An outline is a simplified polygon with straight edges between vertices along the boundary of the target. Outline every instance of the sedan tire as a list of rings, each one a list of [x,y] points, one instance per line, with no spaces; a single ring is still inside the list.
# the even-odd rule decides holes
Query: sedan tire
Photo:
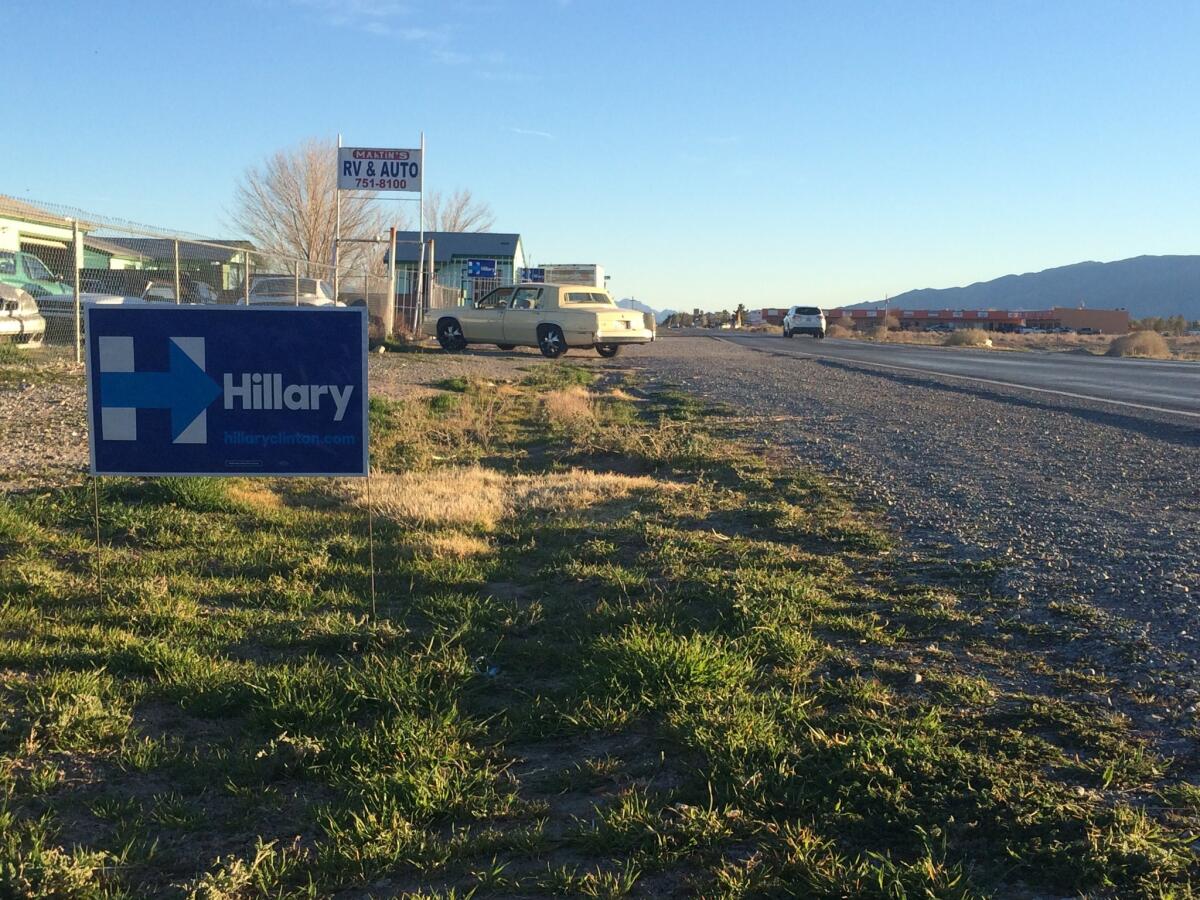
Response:
[[[457,352],[466,348],[467,342],[460,323],[455,319],[444,319],[439,322],[437,328],[437,339],[441,347],[448,352]]]
[[[539,327],[538,334],[538,345],[543,355],[548,358],[553,359],[560,357],[566,352],[567,347],[562,330],[557,325],[548,325]]]
[[[604,358],[614,358],[618,353],[621,347],[617,344],[613,344],[597,343],[595,348],[599,355]]]

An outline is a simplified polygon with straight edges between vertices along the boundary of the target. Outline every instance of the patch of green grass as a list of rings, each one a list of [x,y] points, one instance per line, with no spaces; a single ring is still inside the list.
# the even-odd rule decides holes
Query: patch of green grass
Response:
[[[525,386],[540,389],[559,389],[574,386],[588,386],[596,380],[597,374],[590,368],[563,362],[555,362],[538,366],[520,382]]]
[[[1192,842],[1200,827],[1200,797],[1180,762],[1161,757],[1108,708],[1059,696],[1059,686],[1104,687],[1052,659],[1059,627],[1079,624],[1085,611],[1064,607],[1039,652],[979,637],[994,564],[898,560],[889,534],[816,472],[778,467],[740,440],[736,419],[680,393],[634,401],[589,391],[594,418],[585,429],[547,429],[545,390],[590,386],[591,369],[554,363],[509,392],[479,390],[467,379],[447,381],[434,399],[370,400],[374,467],[407,472],[477,461],[511,475],[561,474],[572,469],[650,477],[657,485],[608,502],[573,496],[553,514],[513,508],[484,539],[377,518],[375,525],[376,610],[369,603],[369,553],[357,494],[330,482],[168,479],[108,481],[103,500],[104,596],[96,595],[90,498],[84,487],[16,494],[0,499],[0,704],[0,896],[138,897],[504,896],[904,897],[1049,896],[1186,897],[1200,879]]]
[[[449,378],[443,379],[434,385],[443,390],[461,393],[465,393],[471,388],[472,384],[471,380],[464,376],[457,376]]]

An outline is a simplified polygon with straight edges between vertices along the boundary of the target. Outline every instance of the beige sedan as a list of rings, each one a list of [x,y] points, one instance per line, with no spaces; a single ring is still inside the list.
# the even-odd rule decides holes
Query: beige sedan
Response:
[[[525,284],[495,289],[470,307],[429,310],[423,324],[424,333],[437,339],[442,348],[451,352],[461,350],[470,344],[494,344],[504,350],[519,346],[537,346],[549,359],[561,356],[569,348],[593,347],[603,357],[615,357],[622,345],[648,343],[655,338],[653,318],[647,314],[618,307],[604,290],[584,285]]]

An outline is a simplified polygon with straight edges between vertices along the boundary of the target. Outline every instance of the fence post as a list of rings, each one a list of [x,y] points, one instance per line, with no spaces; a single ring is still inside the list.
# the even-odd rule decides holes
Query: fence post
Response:
[[[426,292],[425,287],[425,282],[424,273],[426,262],[426,251],[425,242],[423,239],[419,248],[418,258],[417,279],[417,287],[416,296],[414,300],[414,305],[421,303]]]
[[[243,298],[246,306],[250,306],[250,254],[248,250],[243,252],[244,266],[244,294]]]
[[[390,248],[388,258],[389,262],[388,269],[388,297],[383,309],[383,330],[385,338],[391,338],[395,325],[395,314],[397,295],[396,262],[397,240],[397,230],[393,225],[390,230]]]
[[[294,261],[294,305],[299,306],[300,284],[300,262],[298,256]]]
[[[82,322],[80,278],[80,259],[81,253],[78,220],[72,219],[72,255],[74,318],[75,322],[74,329],[75,362],[79,364],[82,360],[82,348],[81,344],[82,332]]]
[[[179,248],[179,241],[176,237],[173,241],[174,267],[174,287],[175,301],[177,305],[182,302],[181,291],[180,259]]]
[[[436,278],[436,269],[435,254],[436,240],[432,238],[429,241],[429,275],[427,283],[426,294],[418,308],[414,313],[414,333],[419,334],[425,311],[430,307],[434,289],[437,283]]]

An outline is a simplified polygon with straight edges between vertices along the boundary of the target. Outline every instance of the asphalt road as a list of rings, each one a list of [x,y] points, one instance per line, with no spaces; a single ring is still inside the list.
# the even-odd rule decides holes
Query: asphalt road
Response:
[[[814,357],[974,380],[1023,388],[1033,391],[1200,418],[1200,363],[1186,362],[1106,358],[1083,353],[1059,352],[1011,352],[868,343],[855,341],[798,337],[788,340],[779,335],[753,334],[721,334],[721,338],[747,347],[806,357]]]

